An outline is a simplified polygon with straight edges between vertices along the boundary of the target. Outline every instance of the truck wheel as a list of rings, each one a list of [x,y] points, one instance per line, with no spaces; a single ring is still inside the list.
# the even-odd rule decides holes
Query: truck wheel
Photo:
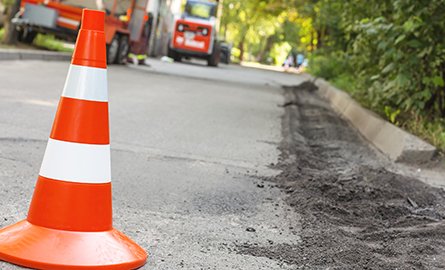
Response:
[[[176,62],[181,62],[182,60],[182,56],[180,54],[173,50],[169,47],[168,46],[168,50],[167,55],[168,57],[173,59]]]
[[[127,61],[127,59],[130,47],[129,42],[129,37],[126,35],[122,35],[119,40],[119,46],[116,61],[117,64],[125,64]]]
[[[207,62],[208,66],[217,67],[219,63],[221,55],[221,51],[219,43],[215,43],[213,49],[212,54],[208,57]]]
[[[18,39],[19,41],[24,43],[31,44],[37,35],[37,32],[26,29],[24,29],[18,32]]]
[[[173,57],[174,61],[177,62],[181,62],[182,60],[182,56],[180,54],[176,53],[175,57]]]
[[[115,62],[118,54],[119,48],[119,39],[118,35],[115,35],[109,45],[108,43],[106,47],[107,59],[107,64],[111,64]]]

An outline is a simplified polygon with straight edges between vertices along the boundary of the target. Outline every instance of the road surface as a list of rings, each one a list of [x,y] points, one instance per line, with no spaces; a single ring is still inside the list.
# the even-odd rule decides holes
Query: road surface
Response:
[[[279,84],[299,84],[302,78],[284,74],[244,69],[233,66],[223,66],[217,69],[198,65],[156,63],[167,70],[156,71],[114,66],[109,68],[109,80],[114,226],[130,236],[150,253],[146,269],[284,269],[281,262],[266,258],[242,255],[235,252],[237,243],[252,242],[297,243],[300,237],[288,228],[298,226],[298,215],[283,202],[283,195],[275,188],[266,188],[270,184],[262,182],[261,178],[279,173],[268,166],[277,162],[279,153],[277,147],[281,140],[280,119],[284,111],[279,106],[284,100]],[[67,62],[12,61],[0,63],[0,196],[1,228],[25,218],[59,98],[68,69]],[[0,263],[0,269],[16,269],[8,264]],[[255,232],[246,231],[250,226]]]
[[[445,265],[445,198],[443,190],[431,187],[417,180],[393,172],[395,166],[375,151],[315,93],[312,85],[299,75],[224,65],[219,68],[209,68],[198,62],[177,64],[150,60],[151,67],[131,66],[113,66],[109,68],[110,112],[114,226],[128,235],[149,252],[149,259],[144,269],[359,269],[443,269]],[[25,218],[68,66],[65,62],[14,61],[0,63],[0,227],[6,226]],[[6,263],[0,263],[0,269],[18,269]]]

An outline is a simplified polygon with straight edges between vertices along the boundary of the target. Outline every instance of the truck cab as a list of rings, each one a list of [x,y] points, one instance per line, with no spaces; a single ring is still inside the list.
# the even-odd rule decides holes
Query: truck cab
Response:
[[[207,60],[207,64],[210,66],[217,66],[220,59],[220,46],[217,39],[217,17],[216,17],[218,2],[199,0],[187,0],[184,11],[180,18],[175,19],[174,26],[168,47],[168,56],[172,58],[176,61],[180,61],[184,57],[198,58]]]

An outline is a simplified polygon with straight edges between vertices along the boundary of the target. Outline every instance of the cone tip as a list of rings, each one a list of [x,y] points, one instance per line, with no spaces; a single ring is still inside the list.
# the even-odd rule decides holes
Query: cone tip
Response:
[[[83,9],[82,16],[82,20],[81,29],[86,30],[100,31],[104,31],[104,26],[105,14],[103,11],[97,10],[87,9]]]

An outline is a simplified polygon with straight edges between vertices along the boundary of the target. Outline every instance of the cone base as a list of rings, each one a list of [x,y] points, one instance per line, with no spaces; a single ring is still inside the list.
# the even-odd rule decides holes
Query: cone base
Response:
[[[94,232],[86,232],[68,231],[51,229],[34,225],[25,220],[0,230],[0,259],[15,264],[32,268],[43,269],[135,269],[144,265],[148,256],[144,250],[122,233],[114,229],[108,231]]]

